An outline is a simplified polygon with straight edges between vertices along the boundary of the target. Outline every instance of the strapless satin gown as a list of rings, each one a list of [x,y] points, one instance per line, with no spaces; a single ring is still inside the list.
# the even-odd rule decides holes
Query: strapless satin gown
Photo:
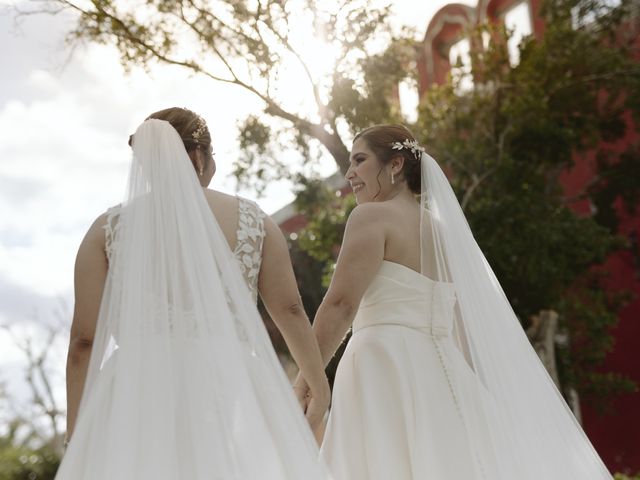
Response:
[[[471,445],[468,428],[459,410],[459,394],[473,395],[469,389],[477,388],[476,377],[452,339],[455,297],[453,285],[434,281],[405,266],[384,260],[380,269],[365,293],[353,324],[353,334],[339,364],[334,385],[331,409],[321,451],[336,480],[463,480],[491,478],[487,455]]]

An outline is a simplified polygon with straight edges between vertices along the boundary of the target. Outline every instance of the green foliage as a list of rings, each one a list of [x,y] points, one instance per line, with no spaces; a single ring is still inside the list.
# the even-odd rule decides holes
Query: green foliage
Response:
[[[353,71],[342,72],[337,70],[334,74],[329,106],[337,115],[346,121],[353,133],[377,123],[399,123],[403,122],[396,94],[397,86],[401,81],[415,79],[415,44],[404,37],[393,41],[383,52],[363,58],[358,62],[358,74],[354,75]]]
[[[634,213],[638,198],[638,144],[621,153],[614,146],[640,119],[640,69],[631,49],[635,38],[619,26],[629,18],[631,0],[610,8],[607,0],[547,0],[541,12],[546,25],[543,38],[525,40],[520,47],[520,62],[512,67],[506,47],[509,33],[499,26],[483,25],[469,33],[472,45],[482,47],[488,34],[488,46],[472,49],[473,91],[461,91],[461,78],[454,78],[447,85],[431,88],[423,101],[415,132],[448,172],[478,240],[522,321],[542,309],[555,308],[563,313],[573,344],[564,356],[564,379],[585,389],[589,377],[595,390],[606,384],[628,390],[625,380],[594,373],[610,345],[608,333],[619,304],[598,296],[602,289],[600,279],[584,282],[593,267],[622,245],[612,233],[619,222],[614,204],[621,197],[629,213]],[[309,178],[318,155],[328,151],[344,174],[348,166],[348,149],[343,138],[370,124],[402,121],[395,98],[397,82],[415,79],[415,52],[409,31],[392,29],[390,8],[358,0],[347,0],[334,7],[308,0],[299,8],[280,0],[242,1],[212,0],[204,9],[196,2],[166,1],[118,2],[114,0],[89,1],[84,8],[64,0],[50,0],[51,5],[74,9],[81,15],[71,37],[115,45],[126,67],[165,62],[244,89],[263,101],[263,114],[242,121],[239,140],[244,155],[235,167],[240,184],[262,187],[273,178]],[[300,180],[297,205],[310,221],[297,243],[315,261],[324,263],[325,286],[342,235],[344,221],[353,205],[333,196],[313,180]],[[575,216],[561,188],[560,175],[574,165],[575,155],[587,152],[597,158],[595,179],[571,201],[588,200],[597,210],[594,217]],[[294,22],[319,36],[338,53],[331,71],[319,76],[311,72],[312,58],[305,58],[292,30]],[[278,91],[280,76],[292,58],[307,75],[309,109],[291,110],[286,101],[291,93]],[[285,167],[278,152],[285,146],[294,148],[303,156],[300,167]]]
[[[308,222],[304,229],[299,232],[298,243],[300,248],[306,252],[314,259],[324,264],[322,283],[323,288],[328,287],[333,271],[337,249],[341,242],[344,231],[345,221],[351,211],[355,206],[355,199],[351,196],[343,197],[327,187],[323,181],[300,178],[295,204],[297,211],[301,213],[307,218]]]
[[[234,163],[233,174],[241,186],[252,185],[259,194],[263,192],[266,187],[271,181],[289,177],[290,173],[286,166],[280,161],[277,153],[272,149],[274,130],[257,116],[251,115],[239,125],[239,144],[242,154]]]
[[[598,169],[598,177],[587,189],[587,195],[591,200],[596,208],[595,218],[598,223],[608,227],[612,230],[617,230],[619,221],[615,206],[616,199],[621,199],[625,210],[628,215],[633,215],[637,206],[640,202],[640,194],[637,180],[640,176],[640,145],[632,144],[623,152],[619,154],[609,149],[603,148],[598,151],[597,159]]]
[[[371,123],[401,119],[396,91],[398,81],[414,78],[414,46],[408,29],[393,27],[391,9],[380,1],[350,0],[332,3],[311,1],[287,2],[279,0],[214,0],[206,3],[180,0],[142,0],[127,2],[112,0],[92,0],[86,3],[63,0],[31,0],[35,10],[43,10],[42,4],[52,7],[47,13],[68,9],[80,14],[70,36],[71,42],[90,41],[116,46],[125,69],[142,66],[146,68],[155,63],[174,65],[217,81],[238,86],[260,100],[263,106],[263,115],[249,118],[240,124],[240,142],[244,156],[238,162],[235,172],[241,186],[256,183],[259,190],[273,178],[294,177],[302,172],[290,164],[285,168],[279,151],[294,149],[307,161],[322,153],[329,153],[344,173],[348,167],[348,150],[341,135],[351,135],[353,131]],[[305,41],[322,38],[328,54],[334,55],[333,64],[323,72],[314,71],[314,59],[305,49]],[[293,69],[303,72],[300,87],[293,92],[283,86],[282,79]]]
[[[326,292],[326,287],[323,282],[326,263],[317,260],[307,252],[301,248],[297,240],[289,240],[289,249],[299,290],[305,310],[312,321],[321,302]]]
[[[593,270],[612,253],[629,246],[612,232],[617,220],[614,204],[621,196],[630,214],[636,208],[638,196],[638,151],[636,145],[621,153],[610,146],[631,128],[624,115],[638,113],[637,101],[630,93],[640,89],[639,71],[624,42],[617,48],[610,48],[609,38],[624,17],[619,14],[627,6],[596,17],[588,28],[573,29],[570,9],[583,2],[549,1],[545,7],[547,27],[542,41],[525,40],[521,46],[519,65],[511,66],[506,47],[509,34],[504,28],[484,24],[469,34],[481,46],[483,33],[492,39],[486,48],[472,53],[474,90],[461,90],[462,78],[452,78],[448,84],[432,87],[423,100],[418,123],[413,129],[448,172],[475,235],[522,323],[543,309],[556,309],[561,315],[563,328],[571,342],[558,348],[559,371],[564,385],[576,387],[594,406],[606,411],[606,397],[635,390],[635,385],[622,375],[598,370],[613,345],[610,332],[626,298],[604,294],[603,283],[606,277]],[[325,264],[329,274],[350,208],[316,183],[303,183],[297,207],[310,219],[299,245]],[[596,176],[577,199],[589,198],[598,209],[596,216],[580,216],[570,209],[560,181],[562,172],[573,167],[576,154],[590,151],[598,160]],[[352,116],[355,129],[361,116],[356,107],[364,101],[346,93],[340,105],[345,117]],[[587,18],[598,6],[591,1],[580,15]],[[395,121],[389,109],[388,121]],[[344,88],[351,90],[355,80]],[[592,52],[586,59],[583,51]]]
[[[61,459],[48,447],[33,449],[8,445],[3,442],[0,446],[0,480],[53,480]]]
[[[609,253],[621,245],[620,240],[589,217],[579,217],[562,203],[560,193],[551,194],[546,180],[529,169],[506,161],[475,193],[466,206],[466,213],[475,236],[501,282],[514,308],[520,317],[525,319],[548,306],[556,305],[577,276],[588,270],[590,266],[604,261]]]
[[[565,384],[574,386],[588,403],[601,413],[611,413],[608,399],[619,394],[637,392],[637,385],[625,376],[614,372],[604,372],[597,368],[604,360],[606,355],[614,348],[613,338],[609,332],[618,322],[616,314],[628,299],[629,295],[623,292],[616,294],[604,291],[601,287],[604,273],[593,270],[578,279],[561,300],[556,304],[562,320],[561,329],[570,333],[569,343],[561,346],[557,349],[557,357],[560,376]]]
[[[618,221],[614,204],[621,195],[630,214],[634,212],[639,194],[637,179],[639,160],[637,145],[622,153],[611,147],[634,127],[626,116],[640,113],[637,96],[640,91],[640,69],[623,37],[612,49],[612,43],[629,2],[623,1],[617,9],[605,8],[603,2],[548,0],[543,9],[546,25],[543,39],[528,38],[520,45],[520,62],[512,67],[505,48],[510,33],[499,27],[484,24],[469,34],[481,46],[483,35],[492,39],[486,47],[472,53],[474,89],[462,91],[460,78],[452,78],[448,84],[430,89],[422,104],[418,130],[430,150],[450,173],[450,180],[459,197],[475,235],[520,319],[526,324],[530,316],[543,309],[559,310],[571,344],[559,350],[561,381],[574,386],[596,405],[605,408],[604,397],[636,389],[633,383],[622,376],[597,370],[612,345],[611,329],[616,323],[623,298],[608,298],[604,292],[602,275],[595,275],[593,267],[603,262],[611,253],[628,245],[613,233]],[[598,160],[593,181],[574,200],[589,199],[597,209],[596,216],[578,216],[569,206],[560,181],[562,172],[573,167],[576,156],[588,152]]]
[[[614,480],[640,480],[640,473],[637,474],[632,476],[620,473],[616,473],[614,476]]]

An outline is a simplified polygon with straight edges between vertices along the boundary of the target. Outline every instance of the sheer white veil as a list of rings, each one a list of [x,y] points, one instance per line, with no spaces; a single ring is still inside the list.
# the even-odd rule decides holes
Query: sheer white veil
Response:
[[[266,331],[227,242],[208,205],[182,140],[175,129],[166,121],[151,119],[142,123],[133,136],[133,157],[127,193],[116,220],[115,234],[90,363],[75,432],[56,478],[61,479],[213,479],[327,479],[326,471],[319,463],[317,446],[278,360]]]
[[[477,479],[559,480],[574,479],[586,480],[611,479],[610,475],[532,348],[497,279],[474,238],[458,201],[446,177],[434,159],[426,153],[421,154],[422,185],[421,206],[424,213],[421,222],[422,273],[436,280],[454,284],[457,300],[453,322],[453,339],[465,357],[474,381],[466,385],[452,372],[453,387],[457,393],[461,412],[472,447],[476,454]]]

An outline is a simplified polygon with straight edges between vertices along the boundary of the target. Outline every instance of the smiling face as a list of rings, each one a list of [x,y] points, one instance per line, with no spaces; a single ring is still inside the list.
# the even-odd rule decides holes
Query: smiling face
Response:
[[[382,201],[385,197],[385,193],[390,187],[388,179],[389,175],[385,174],[385,167],[375,154],[369,147],[364,138],[358,138],[353,145],[350,158],[350,166],[345,176],[350,183],[356,198],[356,202],[360,204],[373,201]]]

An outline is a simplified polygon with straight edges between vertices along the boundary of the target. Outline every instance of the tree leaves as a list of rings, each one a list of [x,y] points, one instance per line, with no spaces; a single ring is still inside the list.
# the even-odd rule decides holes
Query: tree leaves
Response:
[[[79,14],[78,21],[69,38],[72,42],[92,41],[115,46],[119,51],[122,65],[127,69],[138,67],[148,68],[154,63],[176,65],[216,81],[232,84],[249,91],[263,102],[265,114],[279,121],[271,122],[272,134],[284,140],[279,150],[296,149],[308,159],[304,143],[299,141],[300,135],[315,139],[335,161],[344,173],[348,167],[348,149],[345,143],[356,129],[393,118],[400,119],[399,109],[394,99],[397,82],[412,74],[407,64],[412,54],[410,31],[391,27],[390,7],[360,0],[349,0],[339,3],[311,2],[293,3],[280,0],[140,0],[128,2],[113,0],[93,0],[81,3],[65,0],[48,0],[47,5],[74,10]],[[318,76],[311,67],[314,61],[294,33],[301,25],[318,34],[329,48],[338,52],[333,69]],[[305,73],[309,88],[306,103],[315,107],[304,111],[294,111],[286,107],[287,99],[293,92],[276,89],[291,60]],[[235,170],[241,175],[248,171],[245,157]],[[282,135],[293,127],[299,135]],[[337,127],[345,122],[349,131]]]
[[[618,220],[620,198],[630,213],[634,211],[640,194],[638,180],[640,157],[637,144],[629,144],[624,152],[615,143],[638,133],[630,120],[640,113],[636,97],[640,83],[638,65],[625,42],[612,43],[612,32],[620,32],[628,2],[623,0],[617,10],[595,1],[548,0],[544,5],[545,31],[541,39],[527,38],[520,46],[520,64],[511,67],[505,48],[510,33],[500,27],[483,24],[469,34],[472,39],[491,38],[487,46],[471,53],[475,86],[471,91],[460,92],[457,78],[428,92],[420,109],[419,129],[435,157],[444,163],[478,241],[522,323],[526,325],[530,317],[545,308],[560,311],[562,324],[568,331],[571,345],[561,352],[563,384],[578,388],[596,402],[617,392],[633,390],[633,384],[618,374],[595,372],[612,346],[611,330],[622,304],[604,293],[604,277],[593,272],[611,253],[627,248],[629,241],[614,234]],[[566,199],[561,176],[573,167],[579,155],[582,169],[591,168],[592,176],[581,194]],[[579,216],[567,206],[580,199],[590,201],[596,208],[595,216]],[[590,22],[588,26],[575,26],[576,15]]]

